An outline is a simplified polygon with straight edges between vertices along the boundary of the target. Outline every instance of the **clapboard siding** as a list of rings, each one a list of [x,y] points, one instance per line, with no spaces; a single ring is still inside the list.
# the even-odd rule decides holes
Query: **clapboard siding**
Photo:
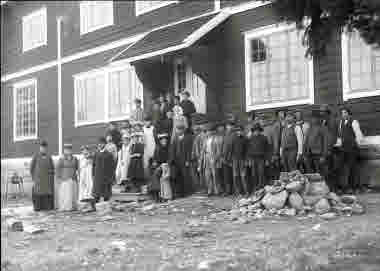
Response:
[[[237,5],[242,4],[246,2],[250,2],[250,0],[221,0],[220,3],[221,8],[234,6]]]
[[[36,73],[24,78],[22,78],[2,84],[1,91],[1,146],[1,157],[6,158],[29,157],[37,150],[37,140],[29,140],[14,142],[13,139],[13,84],[22,81],[32,78],[37,79],[37,90],[38,94],[37,98],[38,118],[38,136],[47,140],[49,144],[49,149],[52,154],[58,154],[58,129],[57,118],[58,114],[57,107],[57,70],[53,68]]]

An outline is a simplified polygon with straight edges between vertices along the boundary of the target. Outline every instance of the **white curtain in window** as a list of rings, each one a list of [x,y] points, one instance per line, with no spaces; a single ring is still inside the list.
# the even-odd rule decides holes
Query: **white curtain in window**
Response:
[[[81,12],[80,16],[81,24],[81,33],[86,33],[99,28],[114,24],[113,23],[113,1],[86,1],[81,3]]]
[[[23,20],[23,49],[26,50],[31,49],[46,43],[46,33],[47,29],[46,22],[46,10],[40,10],[42,11],[37,11],[37,13],[28,17]]]
[[[15,96],[16,94],[15,103],[15,107],[16,105],[15,112],[16,113],[15,120],[15,138],[30,137],[35,136],[36,132],[36,109],[35,105],[36,99],[35,91],[36,91],[34,82],[30,84],[16,89]]]
[[[267,103],[288,101],[308,98],[309,92],[309,83],[308,72],[309,68],[308,61],[305,57],[305,48],[302,46],[301,37],[295,30],[275,33],[256,39],[251,40],[250,47],[251,51],[250,58],[250,105],[259,105]]]
[[[109,116],[108,117],[112,119],[117,118],[129,117],[130,113],[133,108],[134,99],[138,98],[142,99],[143,93],[143,88],[141,83],[132,67],[127,68],[119,71],[114,71],[110,73],[109,78],[109,104],[108,108],[109,112]]]
[[[350,88],[352,92],[356,92],[376,90],[380,90],[380,50],[372,47],[367,44],[361,39],[359,34],[355,32],[350,35],[348,50],[349,50],[349,72]]]

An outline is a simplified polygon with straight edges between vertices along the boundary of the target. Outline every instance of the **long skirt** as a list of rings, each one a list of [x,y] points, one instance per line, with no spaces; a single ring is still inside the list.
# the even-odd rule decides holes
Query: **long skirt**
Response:
[[[58,206],[57,206],[59,211],[72,211],[77,209],[78,193],[78,187],[77,182],[76,182],[72,179],[65,179],[67,180],[62,180],[62,181],[59,186],[58,193]]]
[[[79,186],[79,201],[80,201],[84,202],[93,200],[93,194],[92,196],[93,187],[93,183],[92,176],[91,176],[88,174],[86,175],[81,176]]]
[[[32,193],[32,199],[34,211],[44,211],[53,210],[54,208],[54,197],[53,195],[45,194],[37,194],[33,192]]]
[[[170,177],[162,177],[160,180],[160,196],[162,199],[166,199],[169,200],[173,199],[173,192],[172,190]]]

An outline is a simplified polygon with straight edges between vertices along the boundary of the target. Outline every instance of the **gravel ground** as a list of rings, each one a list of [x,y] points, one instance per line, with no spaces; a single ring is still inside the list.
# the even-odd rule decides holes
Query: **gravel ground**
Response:
[[[366,208],[366,213],[360,216],[340,217],[328,222],[317,217],[304,219],[296,217],[267,218],[244,224],[219,219],[212,214],[231,207],[234,201],[229,198],[208,198],[197,196],[175,201],[167,205],[147,206],[142,212],[140,208],[130,208],[123,212],[100,212],[89,214],[51,212],[31,215],[22,219],[26,223],[32,223],[44,229],[43,233],[33,235],[23,232],[9,232],[4,225],[5,218],[2,211],[2,270],[29,270],[33,271],[52,270],[105,270],[109,271],[124,270],[160,271],[179,270],[215,270],[219,271],[256,270],[286,270],[303,271],[307,270],[350,271],[380,271],[380,194],[371,193],[359,196],[360,200]],[[23,202],[24,206],[31,203]],[[11,203],[9,207],[17,205]]]

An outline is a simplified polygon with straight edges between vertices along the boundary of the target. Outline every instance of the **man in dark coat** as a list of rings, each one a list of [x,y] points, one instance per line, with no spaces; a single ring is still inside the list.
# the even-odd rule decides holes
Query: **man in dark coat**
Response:
[[[187,118],[188,122],[188,127],[190,131],[192,124],[192,114],[196,113],[196,109],[194,103],[190,100],[190,96],[189,92],[185,91],[181,93],[182,100],[180,104],[183,110],[183,115]]]
[[[94,180],[93,189],[93,194],[94,200],[92,203],[92,207],[95,211],[95,203],[99,201],[102,196],[104,201],[108,201],[112,194],[112,185],[115,179],[115,161],[112,154],[105,149],[106,141],[104,137],[100,137],[98,147],[98,152],[96,152],[93,162],[93,182]]]
[[[189,133],[185,133],[185,126],[180,124],[177,128],[178,136],[175,137],[170,147],[170,153],[169,157],[170,165],[174,168],[175,180],[174,187],[176,197],[182,197],[191,194],[192,190],[191,166],[192,156],[192,152],[193,136]]]
[[[46,141],[40,141],[40,149],[38,153],[33,156],[30,167],[30,173],[32,177],[33,183],[32,196],[33,206],[35,211],[39,211],[50,210],[54,209],[54,164],[51,156],[47,154],[47,149],[48,145]]]

